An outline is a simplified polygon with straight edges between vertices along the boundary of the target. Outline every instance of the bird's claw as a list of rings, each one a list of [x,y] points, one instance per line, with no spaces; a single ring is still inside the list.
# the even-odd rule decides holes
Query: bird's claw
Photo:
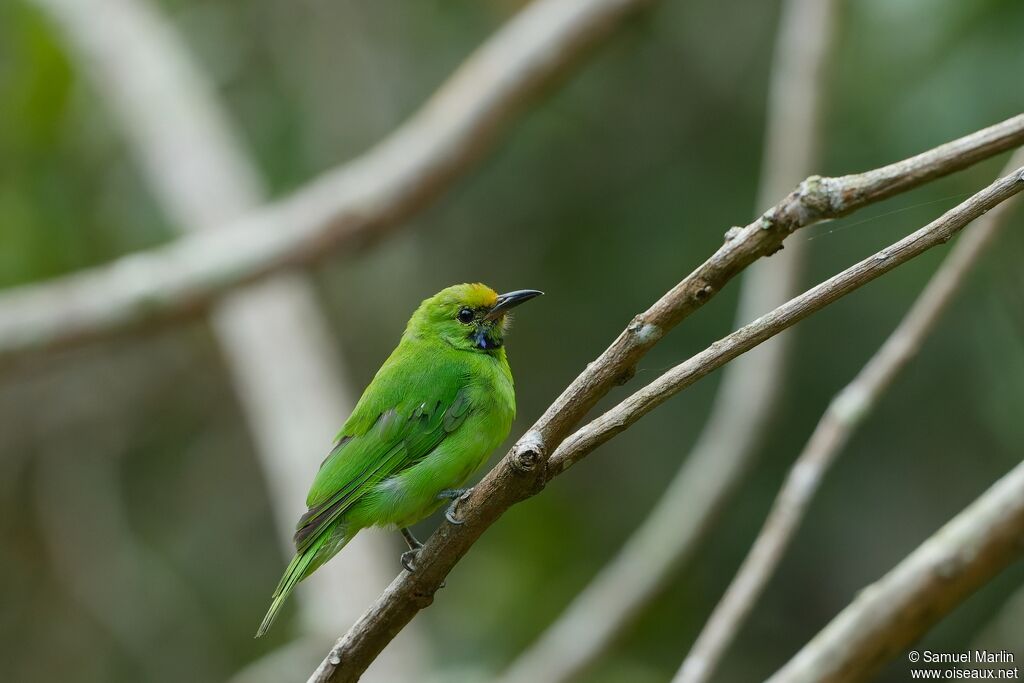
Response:
[[[416,547],[402,553],[400,561],[404,569],[410,573],[414,573],[416,569],[416,560],[420,552],[420,548]]]
[[[446,510],[445,519],[454,525],[461,525],[465,522],[457,517],[458,508],[461,503],[468,499],[472,492],[472,487],[462,489],[446,489],[437,494],[437,499],[448,499],[452,501]],[[407,528],[401,528],[400,530],[410,549],[400,556],[402,567],[412,574],[416,571],[416,561],[422,545],[411,533]],[[441,587],[445,586],[442,581]]]
[[[445,519],[450,523],[454,525],[463,525],[465,521],[457,517],[458,509],[459,505],[467,500],[472,493],[473,487],[461,489],[448,489],[443,491],[438,494],[438,498],[453,500],[444,513]]]
[[[421,550],[420,546],[409,550],[403,553],[400,558],[401,563],[404,569],[410,573],[416,573],[416,561]],[[446,581],[443,579],[437,588],[446,588]]]
[[[400,558],[401,563],[404,568],[411,573],[415,572],[416,562],[419,552],[423,545],[411,532],[408,528],[402,526],[399,530],[408,546],[409,550],[403,553]]]

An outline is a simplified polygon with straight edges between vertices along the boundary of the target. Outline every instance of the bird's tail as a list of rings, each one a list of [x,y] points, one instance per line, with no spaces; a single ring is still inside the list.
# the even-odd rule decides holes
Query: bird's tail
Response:
[[[259,638],[265,634],[276,618],[280,610],[296,585],[322,563],[323,559],[314,564],[314,562],[331,533],[321,535],[312,545],[303,552],[295,555],[290,562],[273,594],[271,604],[254,637]]]

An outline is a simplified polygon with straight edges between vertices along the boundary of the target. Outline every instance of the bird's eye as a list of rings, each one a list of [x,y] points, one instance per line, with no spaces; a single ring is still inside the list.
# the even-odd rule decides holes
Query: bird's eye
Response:
[[[470,323],[474,318],[474,314],[472,310],[468,307],[464,307],[459,310],[457,317],[460,323],[466,324]]]

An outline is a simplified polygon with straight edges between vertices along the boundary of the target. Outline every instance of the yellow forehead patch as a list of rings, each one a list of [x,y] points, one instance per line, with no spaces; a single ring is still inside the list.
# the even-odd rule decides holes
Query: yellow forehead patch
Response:
[[[496,304],[498,295],[494,290],[481,283],[464,283],[447,288],[441,293],[441,297],[446,300],[473,308],[491,307]]]

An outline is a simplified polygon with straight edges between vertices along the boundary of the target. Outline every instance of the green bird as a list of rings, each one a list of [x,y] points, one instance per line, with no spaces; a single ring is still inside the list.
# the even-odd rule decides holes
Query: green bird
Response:
[[[543,293],[536,290],[519,290],[500,295],[483,284],[458,284],[447,288],[422,302],[411,318],[398,345],[373,378],[335,440],[335,444],[314,478],[294,539],[297,550],[273,594],[271,605],[255,636],[264,635],[295,586],[341,550],[363,528],[378,526],[400,529],[410,549],[401,556],[402,565],[411,572],[420,545],[407,528],[431,514],[446,500],[452,501],[445,516],[455,524],[456,507],[469,490],[459,488],[507,436],[515,416],[513,380],[503,344],[509,321],[508,310]]]

